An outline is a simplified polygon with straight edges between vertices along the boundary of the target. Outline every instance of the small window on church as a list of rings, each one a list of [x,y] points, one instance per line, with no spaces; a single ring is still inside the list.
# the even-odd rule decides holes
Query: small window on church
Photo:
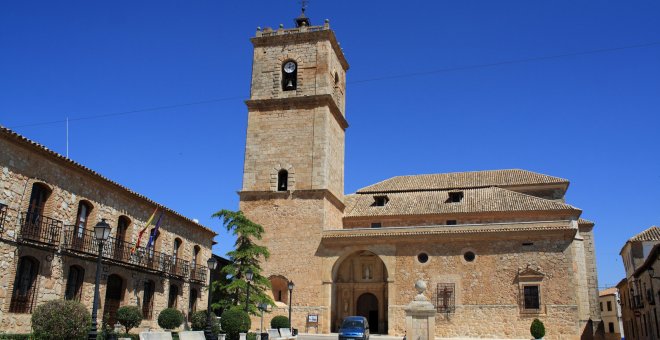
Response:
[[[464,260],[468,262],[470,262],[474,261],[476,257],[475,253],[471,251],[468,251],[464,253]]]
[[[428,254],[424,253],[421,253],[417,255],[417,259],[419,263],[424,263],[428,262],[429,258]]]
[[[389,201],[389,200],[388,196],[382,195],[384,196],[374,196],[374,206],[385,206]]]
[[[297,64],[293,61],[290,60],[285,62],[282,66],[282,90],[287,91],[296,90],[297,86]]]
[[[334,80],[335,86],[338,86],[339,84],[339,77],[337,72],[335,72],[334,75]]]
[[[539,285],[527,285],[523,287],[524,299],[524,310],[540,310],[540,302]]]
[[[286,170],[280,170],[278,173],[278,180],[277,191],[287,191],[288,189],[288,171]]]
[[[457,220],[447,220],[446,223],[446,225],[457,225]]]
[[[371,228],[381,228],[382,226],[383,225],[379,222],[373,222],[375,223],[371,223]]]
[[[457,191],[459,192],[450,192],[449,195],[448,202],[453,203],[461,202],[464,196],[463,192],[461,191]]]

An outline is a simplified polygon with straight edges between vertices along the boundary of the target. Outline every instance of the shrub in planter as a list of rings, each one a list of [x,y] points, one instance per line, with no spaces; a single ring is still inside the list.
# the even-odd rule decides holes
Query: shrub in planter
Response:
[[[544,324],[538,319],[534,319],[531,325],[530,330],[532,336],[536,339],[541,339],[545,335],[545,331]]]
[[[285,316],[276,316],[270,321],[271,328],[277,329],[282,328],[290,328],[290,324],[289,319]]]
[[[224,311],[221,317],[221,325],[222,329],[227,335],[227,340],[235,340],[239,339],[239,333],[245,333],[249,330],[251,325],[251,321],[248,315],[244,310],[239,307],[235,307],[228,310]]]
[[[139,307],[135,306],[122,306],[117,310],[116,315],[116,319],[121,325],[125,327],[125,332],[129,333],[131,329],[139,326],[143,319],[142,311]]]
[[[70,300],[53,300],[44,303],[36,307],[31,317],[32,326],[35,338],[40,339],[51,339],[55,340],[60,339],[65,340],[72,339],[85,339],[91,323],[91,317],[84,305],[79,302]]]
[[[168,308],[161,311],[158,317],[158,325],[162,328],[168,330],[172,330],[178,328],[182,324],[184,319],[183,314],[179,310],[172,308]]]
[[[207,321],[207,315],[206,310],[201,310],[203,311],[198,311],[193,313],[191,319],[191,325],[193,331],[203,331],[206,329]],[[214,312],[211,314],[212,322],[212,331],[214,335],[219,334],[221,330],[220,328],[220,324]]]

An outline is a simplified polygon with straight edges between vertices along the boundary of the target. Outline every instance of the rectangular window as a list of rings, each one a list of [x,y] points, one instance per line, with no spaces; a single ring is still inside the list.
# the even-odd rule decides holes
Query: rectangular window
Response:
[[[457,220],[447,220],[446,223],[446,225],[457,225]]]
[[[612,305],[611,301],[607,301],[607,311],[612,311]]]
[[[382,226],[383,225],[379,222],[374,222],[376,223],[371,223],[371,228],[381,228]]]
[[[610,322],[609,321],[608,328],[609,333],[614,333],[614,323]]]
[[[528,285],[523,287],[524,299],[524,310],[536,310],[540,309],[540,302],[539,285]]]
[[[603,309],[603,304],[604,303],[600,302],[600,310],[601,312],[605,309]]]

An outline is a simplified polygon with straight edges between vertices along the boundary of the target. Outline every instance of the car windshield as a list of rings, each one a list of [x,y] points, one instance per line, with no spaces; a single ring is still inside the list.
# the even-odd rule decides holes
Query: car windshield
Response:
[[[363,322],[359,320],[347,320],[343,322],[342,328],[362,328],[363,326]]]

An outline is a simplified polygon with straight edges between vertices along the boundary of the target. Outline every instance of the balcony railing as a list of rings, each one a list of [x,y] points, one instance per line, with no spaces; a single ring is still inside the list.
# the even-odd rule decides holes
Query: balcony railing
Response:
[[[0,234],[4,229],[4,223],[7,213],[7,205],[0,203]]]
[[[644,304],[643,299],[641,295],[633,295],[632,298],[632,309],[640,309],[644,307]]]
[[[207,276],[208,268],[204,266],[198,265],[191,265],[190,270],[190,280],[193,281],[197,281],[201,282],[206,283],[207,279]]]
[[[43,215],[32,213],[21,213],[21,229],[19,235],[19,241],[29,241],[57,247],[60,243],[60,239],[63,227],[63,222]]]
[[[177,276],[184,277],[188,275],[189,267],[189,262],[181,259],[177,259],[172,256],[153,250],[153,247],[148,250],[144,247],[139,247],[132,253],[133,244],[111,237],[104,243],[102,257],[124,263],[157,271],[164,272]],[[89,230],[78,230],[73,226],[67,226],[65,241],[65,249],[74,252],[98,256],[98,241],[95,239],[94,232]]]

